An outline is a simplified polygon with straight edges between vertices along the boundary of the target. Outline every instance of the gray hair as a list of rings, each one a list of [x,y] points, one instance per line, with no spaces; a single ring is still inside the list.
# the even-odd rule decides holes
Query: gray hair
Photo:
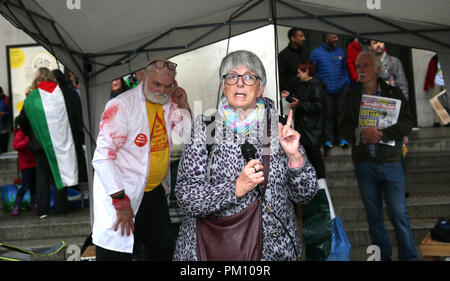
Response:
[[[380,60],[375,53],[376,52],[365,50],[360,52],[355,61],[355,63],[359,60],[361,56],[365,55],[369,55],[372,59],[374,63],[374,70],[375,70],[379,67],[381,67],[381,62]]]
[[[229,54],[223,58],[220,68],[219,73],[222,85],[224,82],[223,75],[227,74],[231,69],[241,67],[239,66],[244,66],[257,75],[261,78],[260,88],[266,84],[266,74],[264,66],[261,60],[253,53],[249,51],[243,50],[238,50],[240,51],[235,51]]]

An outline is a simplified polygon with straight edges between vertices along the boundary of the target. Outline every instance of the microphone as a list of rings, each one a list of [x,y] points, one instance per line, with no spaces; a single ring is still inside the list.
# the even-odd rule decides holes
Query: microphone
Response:
[[[242,154],[247,162],[249,162],[251,159],[255,159],[256,157],[256,149],[253,144],[248,143],[248,141],[245,142],[245,143],[241,145],[241,150]],[[264,190],[260,183],[259,185],[258,183],[257,187],[259,194],[263,202],[265,201]]]
[[[245,143],[241,145],[241,151],[243,155],[247,162],[248,162],[252,159],[255,159],[256,155],[256,148],[251,144],[246,141]]]

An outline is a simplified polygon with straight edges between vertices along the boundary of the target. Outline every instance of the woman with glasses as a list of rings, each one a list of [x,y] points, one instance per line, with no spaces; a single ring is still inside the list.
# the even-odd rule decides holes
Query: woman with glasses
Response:
[[[278,114],[273,101],[263,96],[266,84],[266,76],[264,67],[260,59],[253,53],[246,51],[236,51],[226,56],[222,61],[220,68],[220,81],[223,94],[212,122],[206,122],[211,116],[199,116],[195,121],[191,140],[186,146],[180,162],[175,190],[179,206],[186,212],[187,216],[180,229],[174,257],[175,260],[205,260],[205,256],[200,255],[203,249],[199,239],[199,221],[211,217],[226,218],[242,213],[257,200],[261,203],[262,231],[262,244],[256,246],[260,252],[255,260],[298,260],[301,252],[296,217],[294,211],[294,204],[308,202],[317,192],[315,170],[304,156],[304,149],[299,145],[300,135],[291,128],[292,120],[292,111],[285,126],[278,122]],[[238,240],[231,246],[237,246],[236,255],[222,255],[217,251],[227,250],[218,246],[215,254],[219,260],[241,260],[239,245],[242,241]],[[248,155],[244,148],[250,146],[254,149],[253,155]],[[225,242],[232,241],[230,236]]]

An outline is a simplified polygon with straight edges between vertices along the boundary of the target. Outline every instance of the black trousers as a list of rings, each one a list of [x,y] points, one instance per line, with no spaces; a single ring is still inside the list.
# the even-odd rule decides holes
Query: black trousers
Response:
[[[53,176],[51,172],[50,167],[46,155],[44,151],[35,151],[36,169],[36,186],[37,208],[37,216],[45,215],[49,215],[50,203],[50,191],[53,181]],[[54,187],[55,211],[57,213],[67,213],[69,209],[69,205],[67,195],[67,187],[58,190]]]
[[[346,87],[342,92],[336,94],[330,95],[332,94],[326,94],[327,115],[325,125],[325,141],[335,142],[339,142],[343,139],[341,133],[339,129],[340,124],[339,124],[342,117],[342,113],[344,102],[344,96],[346,91]]]
[[[111,261],[115,260],[124,261],[136,260],[141,261],[171,261],[175,246],[175,242],[172,233],[168,208],[168,205],[163,186],[160,185],[150,192],[145,192],[135,219],[134,243],[133,254],[123,253],[109,250],[96,246],[96,261]]]
[[[318,179],[325,178],[325,167],[324,162],[322,158],[320,148],[322,147],[319,145],[316,146],[312,145],[303,145],[304,148],[307,155],[308,159],[316,171],[317,180]]]
[[[0,153],[4,153],[8,151],[9,137],[9,133],[7,132],[5,133],[0,133]]]
[[[29,168],[21,170],[22,178],[23,182],[21,187],[18,192],[17,197],[23,198],[27,190],[30,190],[31,203],[33,203],[33,199],[35,199],[36,195],[36,170],[33,166],[32,168]]]

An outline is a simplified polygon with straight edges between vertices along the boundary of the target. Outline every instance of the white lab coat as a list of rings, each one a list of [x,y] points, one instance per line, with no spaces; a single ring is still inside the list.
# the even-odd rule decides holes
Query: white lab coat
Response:
[[[150,147],[149,127],[145,99],[142,90],[142,83],[136,87],[121,94],[108,102],[102,115],[96,149],[93,157],[92,164],[95,170],[93,183],[94,219],[92,238],[94,244],[106,249],[122,252],[132,253],[134,241],[133,234],[121,236],[120,228],[114,232],[114,225],[116,218],[116,212],[112,204],[111,194],[124,190],[131,202],[131,207],[136,215],[143,196],[150,163],[149,155]],[[190,114],[185,110],[178,109],[177,105],[172,100],[163,106],[164,118],[169,141],[169,150],[172,145],[172,130],[176,131],[181,137],[188,138],[190,133],[192,119]],[[166,176],[162,182],[168,195],[170,191],[170,167],[168,167]]]

